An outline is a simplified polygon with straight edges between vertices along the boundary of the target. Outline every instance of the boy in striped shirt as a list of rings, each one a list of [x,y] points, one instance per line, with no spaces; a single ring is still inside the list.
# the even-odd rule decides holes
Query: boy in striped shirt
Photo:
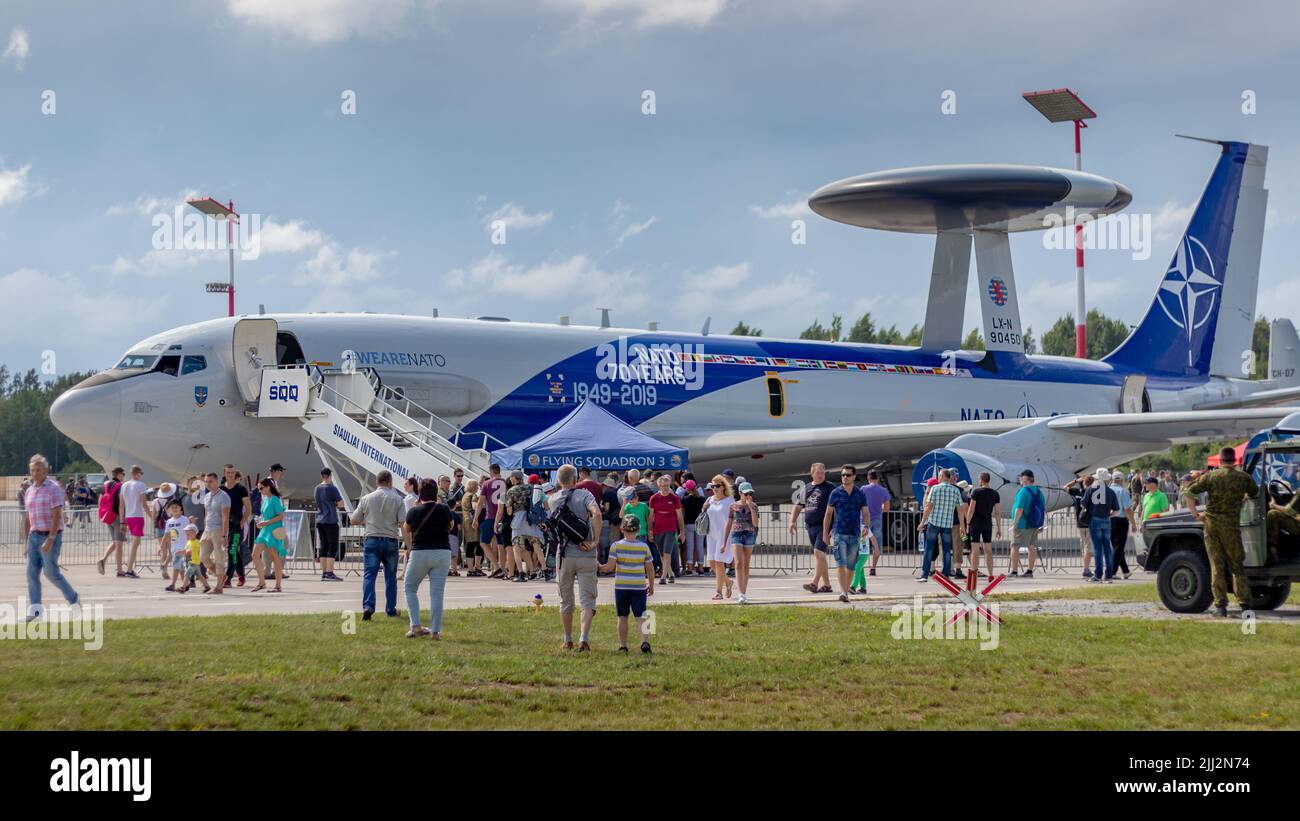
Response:
[[[621,527],[623,538],[611,545],[608,562],[598,567],[601,572],[615,572],[615,599],[620,643],[619,652],[627,652],[628,620],[629,614],[638,618],[638,633],[641,633],[648,596],[653,595],[654,582],[653,556],[647,543],[639,537],[642,526],[641,520],[635,515],[630,514],[622,516]],[[651,653],[651,646],[644,636],[640,648],[643,653]]]

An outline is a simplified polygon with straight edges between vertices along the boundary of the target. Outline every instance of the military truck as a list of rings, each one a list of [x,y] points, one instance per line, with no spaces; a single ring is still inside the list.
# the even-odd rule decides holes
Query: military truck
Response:
[[[1294,470],[1300,459],[1300,440],[1285,441],[1264,441],[1247,453],[1243,468],[1257,478],[1263,477],[1259,495],[1243,504],[1241,523],[1245,574],[1251,585],[1249,601],[1253,610],[1270,610],[1281,606],[1288,598],[1292,582],[1300,580],[1300,540],[1281,532],[1276,548],[1277,560],[1270,563],[1267,539],[1266,514],[1270,497],[1282,505],[1293,491],[1284,482],[1270,481],[1268,477]],[[1179,613],[1201,613],[1212,604],[1209,561],[1204,546],[1204,525],[1185,509],[1152,518],[1145,523],[1142,535],[1145,552],[1139,549],[1138,561],[1145,570],[1157,574],[1157,588],[1161,601],[1169,610]]]

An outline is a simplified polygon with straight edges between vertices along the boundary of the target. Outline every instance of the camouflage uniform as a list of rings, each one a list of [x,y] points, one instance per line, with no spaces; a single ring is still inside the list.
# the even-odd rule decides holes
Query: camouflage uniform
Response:
[[[1231,468],[1219,468],[1203,475],[1188,486],[1184,493],[1184,497],[1194,497],[1201,493],[1206,493],[1204,541],[1211,572],[1211,584],[1215,606],[1227,607],[1227,580],[1224,575],[1223,564],[1227,559],[1237,600],[1243,609],[1250,609],[1250,586],[1244,574],[1244,551],[1240,530],[1240,516],[1245,495],[1258,496],[1259,489],[1254,480],[1244,472]]]
[[[1300,537],[1300,493],[1296,493],[1282,509],[1270,509],[1266,513],[1268,550],[1270,561],[1277,562],[1277,544],[1280,533],[1284,532],[1294,537]]]

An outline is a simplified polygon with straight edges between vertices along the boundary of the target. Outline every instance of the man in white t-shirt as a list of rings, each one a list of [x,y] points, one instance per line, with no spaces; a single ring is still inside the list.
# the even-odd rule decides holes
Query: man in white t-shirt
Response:
[[[139,578],[134,569],[138,550],[144,531],[147,504],[145,499],[149,489],[142,480],[143,472],[141,466],[135,465],[130,468],[130,479],[122,484],[119,493],[120,504],[122,508],[120,512],[131,539],[131,546],[125,576],[131,578]]]

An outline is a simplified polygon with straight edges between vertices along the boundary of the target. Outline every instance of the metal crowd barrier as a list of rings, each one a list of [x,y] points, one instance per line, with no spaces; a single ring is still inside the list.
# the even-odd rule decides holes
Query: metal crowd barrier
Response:
[[[779,574],[811,574],[813,566],[812,549],[800,514],[793,536],[788,529],[792,505],[760,506],[756,545],[752,557],[751,569]],[[1038,566],[1045,572],[1065,572],[1082,568],[1081,540],[1072,509],[1050,512],[1038,538]],[[916,530],[921,516],[917,510],[895,510],[884,513],[881,567],[902,568],[920,572],[924,536]],[[109,544],[107,527],[98,521],[96,508],[69,508],[60,557],[61,566],[94,565]],[[315,570],[318,547],[314,511],[290,511],[299,517],[297,528],[291,535],[290,554],[286,563],[289,570]],[[21,538],[21,511],[15,507],[0,508],[0,565],[25,564],[25,547]],[[340,530],[341,559],[336,563],[336,573],[361,573],[363,528],[345,525]],[[994,538],[993,549],[997,568],[1009,566],[1011,526],[1010,518],[1002,518],[1001,538]],[[149,525],[138,552],[137,562],[147,564],[155,558],[157,542]],[[1127,556],[1134,556],[1134,539],[1130,533]],[[1021,564],[1024,568],[1028,555],[1022,555]]]

